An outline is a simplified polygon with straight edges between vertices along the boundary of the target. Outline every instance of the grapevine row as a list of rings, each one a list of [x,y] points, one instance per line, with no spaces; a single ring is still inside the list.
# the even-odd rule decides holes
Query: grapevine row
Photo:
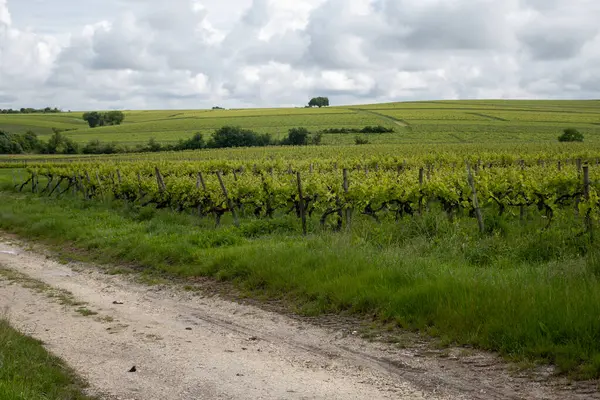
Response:
[[[523,165],[498,168],[474,168],[472,185],[470,185],[465,167],[380,169],[376,170],[350,169],[322,171],[287,168],[242,168],[216,169],[214,164],[182,163],[160,163],[141,162],[120,164],[117,168],[107,163],[96,164],[40,165],[29,168],[30,178],[20,185],[21,190],[30,183],[34,191],[50,195],[61,195],[71,190],[81,193],[88,199],[102,199],[108,196],[145,205],[153,204],[158,208],[170,208],[177,211],[194,210],[203,216],[213,216],[218,224],[225,213],[249,215],[261,218],[274,216],[278,213],[294,214],[298,216],[318,217],[322,225],[332,218],[341,227],[343,214],[351,212],[366,215],[377,221],[387,215],[397,219],[405,215],[421,214],[431,203],[438,203],[451,218],[464,210],[475,217],[478,208],[473,201],[475,193],[482,208],[494,208],[500,214],[535,205],[548,219],[549,225],[556,212],[562,208],[575,205],[579,213],[590,220],[600,220],[600,204],[598,194],[600,187],[599,169],[580,165],[566,165],[556,168]],[[588,175],[587,184],[583,178],[584,169]]]

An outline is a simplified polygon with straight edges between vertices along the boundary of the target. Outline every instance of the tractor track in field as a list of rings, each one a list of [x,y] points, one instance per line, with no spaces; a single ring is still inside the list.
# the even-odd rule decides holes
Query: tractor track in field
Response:
[[[481,113],[471,112],[465,113],[468,114],[492,120],[506,122],[510,122],[509,120],[502,118],[485,114]]]
[[[209,281],[199,285],[194,292],[183,290],[184,286],[178,283],[150,286],[137,283],[132,276],[107,275],[102,268],[92,265],[75,263],[64,265],[52,260],[52,254],[34,244],[35,251],[26,249],[28,244],[2,233],[0,241],[0,309],[6,309],[9,321],[20,330],[43,341],[48,349],[61,357],[91,383],[92,392],[106,399],[136,400],[177,399],[503,399],[600,399],[596,382],[569,384],[564,380],[550,377],[547,368],[532,374],[509,374],[507,365],[494,355],[467,349],[434,349],[428,341],[413,335],[409,345],[402,346],[381,342],[370,342],[361,338],[351,320],[333,317],[304,318],[277,312],[276,304],[264,307],[227,300],[222,296],[214,296],[214,284]],[[48,297],[48,291],[68,293],[70,303],[62,305]],[[78,302],[97,315],[83,316],[73,308]],[[127,372],[135,365],[137,372]]]
[[[377,117],[378,118],[394,124],[407,129],[407,130],[412,131],[411,125],[407,122],[403,120],[393,117],[389,116],[373,111],[365,109],[353,108],[349,108],[358,113],[369,114]]]

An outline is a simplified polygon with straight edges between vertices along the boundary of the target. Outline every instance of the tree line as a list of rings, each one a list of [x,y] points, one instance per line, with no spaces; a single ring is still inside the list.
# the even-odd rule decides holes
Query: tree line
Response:
[[[106,154],[192,150],[212,148],[272,146],[280,145],[287,146],[318,145],[321,141],[321,133],[313,134],[303,127],[290,129],[287,136],[281,140],[274,139],[270,134],[262,134],[236,126],[225,126],[213,132],[207,141],[200,132],[185,140],[181,140],[175,144],[162,144],[152,138],[145,144],[140,144],[133,147],[114,142],[109,143],[95,139],[82,146],[66,136],[63,130],[53,128],[53,134],[47,142],[42,140],[32,131],[16,134],[0,130],[0,154]]]
[[[35,132],[29,131],[24,133],[16,134],[0,130],[0,154],[23,154],[27,153],[48,154],[78,154],[80,149],[78,144],[71,139],[66,137],[60,129],[54,129],[54,133],[47,142],[40,140]]]
[[[59,113],[63,112],[59,109],[55,107],[54,108],[48,107],[44,107],[46,108],[35,109],[37,108],[29,108],[11,109],[13,108],[5,109],[0,109],[0,114],[20,114],[43,113]]]

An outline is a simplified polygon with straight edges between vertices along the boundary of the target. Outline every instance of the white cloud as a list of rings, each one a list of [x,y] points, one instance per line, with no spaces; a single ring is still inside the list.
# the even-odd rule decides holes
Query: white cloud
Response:
[[[337,0],[91,0],[81,2],[26,0],[0,0],[0,107],[59,106],[71,109],[121,108],[177,108],[258,106],[303,105],[312,95],[329,95],[334,104],[448,98],[600,97],[600,37],[597,21],[600,5],[596,0]]]
[[[11,24],[11,16],[8,10],[7,4],[7,0],[0,0],[0,26],[4,25],[4,27],[10,26]]]

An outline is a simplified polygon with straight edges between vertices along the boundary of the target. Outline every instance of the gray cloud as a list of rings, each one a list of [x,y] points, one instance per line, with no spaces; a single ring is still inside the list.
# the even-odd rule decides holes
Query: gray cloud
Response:
[[[447,98],[600,97],[600,36],[595,16],[600,15],[600,4],[595,0],[345,0],[175,0],[86,0],[85,7],[62,0],[56,0],[51,7],[39,0],[0,0],[0,107],[42,106],[49,105],[75,109],[120,108],[179,108],[259,106],[302,105],[311,95],[329,95],[336,104]],[[69,13],[55,12],[67,8]]]

